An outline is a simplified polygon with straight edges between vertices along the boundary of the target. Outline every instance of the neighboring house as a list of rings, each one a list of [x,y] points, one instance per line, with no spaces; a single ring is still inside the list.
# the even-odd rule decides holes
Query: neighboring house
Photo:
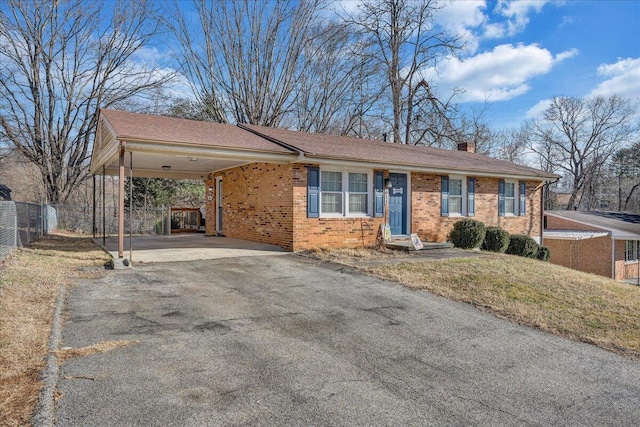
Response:
[[[462,218],[472,217],[489,225],[500,226],[511,233],[527,234],[540,241],[542,230],[542,185],[556,179],[557,175],[476,154],[472,144],[460,144],[459,151],[366,140],[357,138],[315,134],[241,124],[237,126],[129,113],[112,110],[101,110],[91,165],[92,174],[129,174],[129,157],[133,159],[133,175],[163,177],[204,179],[207,195],[206,232],[278,245],[289,250],[323,247],[375,245],[381,225],[388,219],[392,235],[401,236],[416,232],[423,240],[439,242],[446,241],[454,223]]]
[[[638,277],[640,252],[640,215],[621,212],[581,211],[545,211],[544,216],[544,235],[543,242],[551,251],[550,262],[567,267],[620,280]]]

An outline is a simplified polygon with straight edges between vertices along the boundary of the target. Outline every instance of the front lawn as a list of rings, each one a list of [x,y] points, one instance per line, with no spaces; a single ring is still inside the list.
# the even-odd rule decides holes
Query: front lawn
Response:
[[[594,344],[633,359],[640,360],[640,287],[634,286],[591,274],[584,273],[532,259],[509,255],[484,252],[475,257],[444,259],[420,259],[415,252],[382,253],[369,248],[309,251],[305,255],[319,259],[347,264],[380,278],[398,282],[410,288],[422,290],[454,300],[471,304],[496,316],[562,336]],[[377,258],[396,258],[397,262],[385,263],[372,267],[364,267]],[[404,262],[402,257],[409,258],[412,262]]]
[[[88,239],[62,236],[50,236],[38,240],[26,248],[21,248],[0,264],[0,424],[4,426],[29,426],[42,384],[40,374],[45,364],[54,305],[60,285],[68,286],[81,278],[98,276],[110,257]]]

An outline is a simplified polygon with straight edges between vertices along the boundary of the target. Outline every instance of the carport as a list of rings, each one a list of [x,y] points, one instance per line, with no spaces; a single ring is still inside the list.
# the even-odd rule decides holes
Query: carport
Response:
[[[126,264],[124,245],[125,237],[125,179],[135,177],[187,179],[202,180],[214,172],[254,162],[288,162],[296,159],[293,151],[233,125],[137,114],[113,110],[100,110],[91,160],[90,171],[93,176],[93,235],[95,239],[102,230],[102,245],[108,248],[114,248],[114,258]],[[104,228],[105,208],[105,176],[118,176],[118,223],[117,250],[111,240],[108,245]],[[162,243],[168,250],[174,245],[173,256],[177,256],[175,249],[181,249],[178,239],[172,239],[167,237],[157,237],[154,244]],[[214,192],[220,195],[216,200],[215,209],[208,217],[213,219],[222,203],[222,192],[213,191],[222,189],[206,188],[207,200],[212,201]],[[145,239],[131,236],[129,255],[131,259],[132,248],[139,243],[142,250],[146,246]],[[102,215],[103,230],[96,227],[98,215]],[[101,197],[102,212],[97,212],[98,197]],[[101,191],[96,191],[99,178]],[[237,240],[229,245],[240,245]],[[201,242],[201,250],[207,245]]]

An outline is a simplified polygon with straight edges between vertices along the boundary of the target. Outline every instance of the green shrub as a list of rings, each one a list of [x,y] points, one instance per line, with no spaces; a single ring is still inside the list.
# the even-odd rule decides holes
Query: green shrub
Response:
[[[517,235],[511,235],[510,237],[509,244],[505,252],[508,254],[517,255],[530,258],[537,258],[538,252],[538,245],[535,240],[528,236],[519,234]]]
[[[486,229],[483,223],[479,221],[471,219],[465,219],[455,223],[453,229],[450,234],[450,237],[455,247],[466,249],[476,248],[483,242],[485,235]]]
[[[549,248],[545,246],[539,245],[537,255],[537,259],[541,260],[542,261],[548,262],[550,258],[550,250]]]
[[[507,231],[499,227],[487,227],[485,236],[484,240],[482,244],[482,249],[484,250],[501,253],[505,252],[509,244],[510,239]]]

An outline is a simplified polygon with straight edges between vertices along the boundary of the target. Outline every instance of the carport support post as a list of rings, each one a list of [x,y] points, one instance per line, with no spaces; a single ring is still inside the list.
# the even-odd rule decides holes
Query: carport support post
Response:
[[[101,187],[102,195],[102,241],[103,246],[106,246],[106,210],[105,203],[106,200],[105,181],[106,168],[103,164],[102,171]]]
[[[94,240],[96,237],[97,228],[96,225],[96,175],[92,173],[93,191],[93,200],[92,221],[92,233]]]
[[[126,144],[125,140],[120,142],[119,165],[119,197],[118,220],[118,258],[122,259],[124,250],[124,223],[125,193],[125,154]]]

